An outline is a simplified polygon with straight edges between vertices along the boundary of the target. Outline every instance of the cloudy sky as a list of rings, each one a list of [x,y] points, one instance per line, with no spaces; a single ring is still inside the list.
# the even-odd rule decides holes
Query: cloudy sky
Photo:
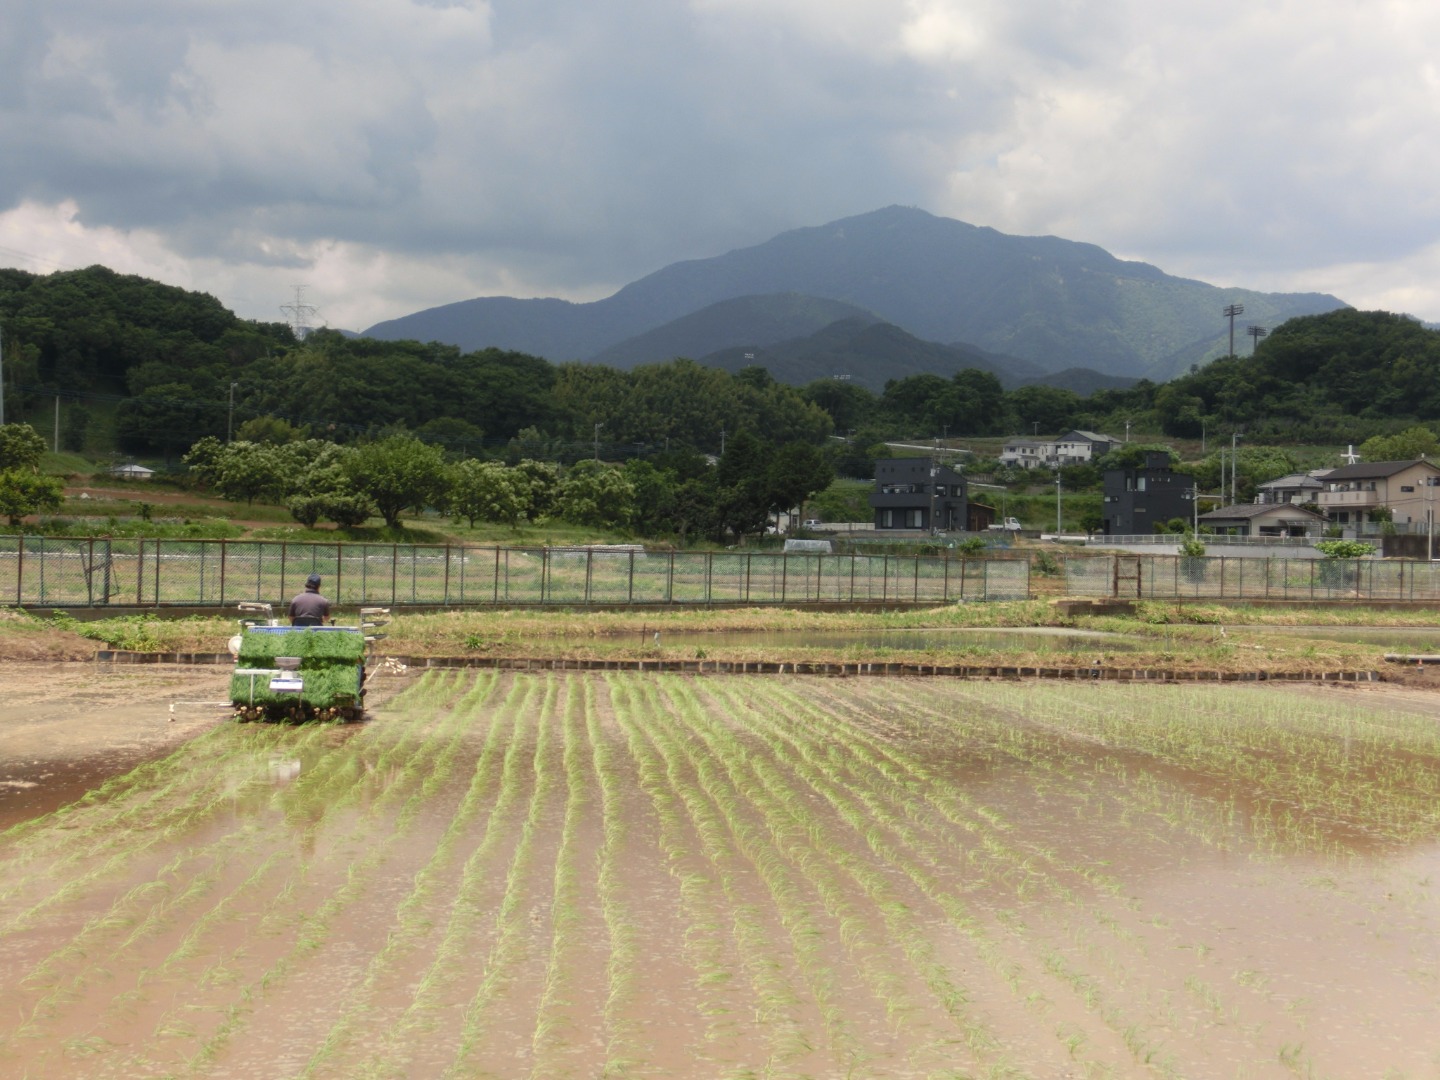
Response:
[[[0,0],[0,263],[39,272],[98,263],[213,293],[243,316],[273,320],[301,282],[322,323],[355,329],[424,307],[487,294],[595,299],[667,263],[757,243],[781,231],[901,203],[1012,233],[1060,235],[1218,284],[1332,292],[1352,303],[1440,319],[1440,10],[1434,0],[117,0]]]

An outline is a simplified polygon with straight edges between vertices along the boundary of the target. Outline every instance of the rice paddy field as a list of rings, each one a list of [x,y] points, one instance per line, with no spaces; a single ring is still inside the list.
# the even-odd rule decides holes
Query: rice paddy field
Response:
[[[1407,690],[742,677],[452,671],[417,677],[361,724],[293,727],[221,723],[62,808],[0,832],[0,1071],[7,1077],[927,1077],[1427,1078],[1440,1076],[1440,735],[1432,694]]]

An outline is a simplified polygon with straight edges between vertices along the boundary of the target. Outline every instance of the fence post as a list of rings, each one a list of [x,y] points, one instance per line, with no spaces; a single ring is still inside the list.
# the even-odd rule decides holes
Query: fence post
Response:
[[[704,600],[707,605],[711,603],[712,597],[713,568],[714,564],[713,553],[705,552],[704,575]]]
[[[341,591],[343,563],[343,549],[341,544],[336,542],[336,551],[335,597],[337,604],[341,603]],[[362,587],[365,564],[362,551]],[[361,605],[363,605],[365,600],[362,589]],[[312,548],[312,560],[316,553]]]
[[[585,579],[584,602],[587,606],[591,603],[592,584],[593,574],[593,558],[594,554],[593,549],[586,548],[586,566]]]
[[[779,600],[782,604],[786,602],[788,594],[788,565],[790,560],[788,555],[781,554],[782,564],[782,570],[780,594]],[[749,562],[747,557],[747,602],[748,600],[748,576]]]
[[[628,554],[627,604],[633,604],[633,600],[635,567],[635,553],[632,549]]]
[[[882,605],[888,598],[888,551],[882,554]]]
[[[155,548],[155,572],[154,603],[158,607],[161,601],[161,567],[163,548],[163,541],[157,537]]]
[[[17,539],[17,566],[16,589],[16,606],[19,607],[23,602],[23,581],[25,538],[24,534],[18,534]]]
[[[139,540],[137,551],[137,580],[136,603],[143,604],[143,566],[145,539],[142,536]],[[23,537],[22,539],[22,553],[23,551]]]
[[[944,577],[942,591],[942,599],[946,602],[950,601],[948,590],[950,577],[949,568],[951,559],[948,552],[944,558]]]
[[[95,541],[92,536],[88,541],[88,553],[85,564],[85,574],[87,589],[87,605],[94,606],[94,600]]]
[[[219,604],[222,608],[225,603],[225,598],[227,567],[227,558],[228,542],[224,537],[220,539],[220,566],[219,589]]]
[[[912,588],[912,602],[918,602],[918,587],[919,571],[922,561],[922,556],[918,555],[915,556]]]
[[[287,594],[286,585],[288,554],[288,540],[281,540],[281,549],[280,586],[280,598],[283,600]],[[263,600],[263,596],[257,595],[257,600]]]
[[[673,595],[675,564],[676,552],[672,549],[669,554],[669,561],[666,586],[665,602],[669,603],[673,603]]]

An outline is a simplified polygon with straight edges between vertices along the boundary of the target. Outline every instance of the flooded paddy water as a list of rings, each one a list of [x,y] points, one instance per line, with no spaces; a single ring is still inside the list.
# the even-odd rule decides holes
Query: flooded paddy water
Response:
[[[5,1076],[32,1077],[647,1077],[1440,1077],[1440,724],[1426,692],[914,680],[444,672],[420,678],[359,726],[290,728],[219,724],[75,805],[0,832],[0,1058]]]

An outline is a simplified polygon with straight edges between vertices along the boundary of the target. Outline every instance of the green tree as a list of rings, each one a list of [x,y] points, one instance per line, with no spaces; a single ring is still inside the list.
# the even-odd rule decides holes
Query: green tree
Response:
[[[0,514],[4,514],[12,528],[20,528],[24,516],[58,510],[63,502],[63,482],[60,478],[42,475],[31,468],[20,467],[0,470]]]
[[[519,461],[514,467],[519,476],[525,480],[528,503],[524,516],[532,522],[549,515],[553,511],[560,482],[559,468],[553,463],[527,458]]]
[[[45,440],[27,423],[8,423],[0,426],[0,469],[20,469],[37,470],[46,450]]]
[[[370,499],[388,527],[398,528],[401,512],[407,508],[431,504],[444,493],[445,462],[441,450],[407,434],[395,434],[388,437],[356,447],[345,462],[345,473],[354,490]]]
[[[562,479],[556,496],[555,511],[564,521],[583,526],[614,528],[628,526],[633,514],[635,493],[634,486],[621,468],[610,464],[591,461],[580,461],[570,468]]]
[[[451,493],[449,502],[451,513],[466,518],[473,529],[477,520],[502,522],[514,528],[525,518],[530,502],[529,484],[522,473],[499,462],[484,462],[471,458],[457,463],[450,468]]]
[[[1433,458],[1440,455],[1440,441],[1429,427],[1416,425],[1394,435],[1372,437],[1360,445],[1359,454],[1366,462],[1414,460],[1423,457]]]

